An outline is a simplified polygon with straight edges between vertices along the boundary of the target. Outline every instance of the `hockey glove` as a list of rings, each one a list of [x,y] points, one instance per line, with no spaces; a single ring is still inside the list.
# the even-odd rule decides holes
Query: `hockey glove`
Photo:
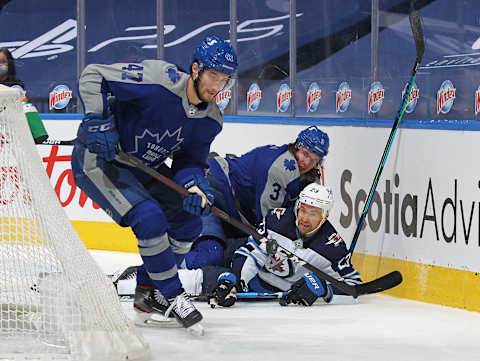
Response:
[[[192,175],[184,179],[182,183],[187,190],[191,194],[184,198],[183,205],[184,210],[191,214],[198,216],[207,216],[210,212],[211,206],[214,201],[214,197],[212,191],[208,182],[205,177],[196,175]]]
[[[327,296],[327,286],[325,281],[319,278],[312,273],[308,272],[292,285],[290,290],[280,301],[281,306],[285,306],[291,303],[296,304],[307,306],[311,306],[319,297]]]
[[[101,114],[93,113],[89,113],[82,122],[78,131],[81,132],[86,133],[86,144],[89,151],[96,154],[101,158],[107,161],[113,161],[116,153],[116,147],[119,141],[119,135],[115,127],[115,119],[113,114],[110,114],[107,119],[103,119]]]
[[[233,273],[225,272],[220,274],[217,280],[217,284],[213,292],[213,296],[217,304],[224,307],[230,307],[234,305],[237,298],[236,293],[237,291],[235,286],[236,282],[236,277]]]

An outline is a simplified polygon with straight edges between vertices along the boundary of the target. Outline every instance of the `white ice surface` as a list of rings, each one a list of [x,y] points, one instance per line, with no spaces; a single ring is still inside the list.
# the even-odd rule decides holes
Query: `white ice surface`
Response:
[[[308,360],[325,361],[425,361],[480,361],[480,314],[447,307],[400,299],[381,295],[362,296],[358,305],[315,305],[309,308],[296,306],[281,307],[274,301],[252,302],[238,302],[234,307],[210,309],[206,303],[195,303],[204,316],[205,337],[190,336],[184,329],[162,329],[140,328],[151,349],[150,360],[209,361],[226,360],[237,361],[304,361]],[[120,267],[142,263],[138,255],[114,252],[92,251],[94,257],[105,273],[112,273]],[[131,318],[134,314],[131,303],[122,303]]]

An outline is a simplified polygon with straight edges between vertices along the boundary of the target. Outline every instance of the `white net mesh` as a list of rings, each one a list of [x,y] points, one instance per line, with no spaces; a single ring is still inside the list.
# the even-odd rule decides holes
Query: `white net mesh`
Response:
[[[135,328],[122,311],[116,291],[95,263],[76,233],[59,203],[49,181],[33,142],[20,102],[20,94],[17,90],[0,86],[0,338],[0,359],[23,360],[137,360],[147,358],[148,348]]]

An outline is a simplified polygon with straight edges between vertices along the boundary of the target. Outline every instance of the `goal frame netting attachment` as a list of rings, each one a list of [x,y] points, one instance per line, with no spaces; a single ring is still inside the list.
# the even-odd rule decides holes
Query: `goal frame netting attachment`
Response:
[[[22,91],[0,85],[0,360],[83,360],[102,361],[143,360],[148,357],[148,347],[136,328],[124,313],[113,285],[99,268],[78,236],[60,204],[47,176],[31,135],[21,104]]]

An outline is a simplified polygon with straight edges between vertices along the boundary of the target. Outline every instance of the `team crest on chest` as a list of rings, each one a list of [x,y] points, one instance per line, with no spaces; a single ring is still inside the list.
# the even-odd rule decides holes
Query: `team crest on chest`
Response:
[[[270,272],[280,277],[285,277],[289,276],[290,271],[290,267],[287,259],[277,254],[275,255],[270,257],[267,262],[265,266],[269,271]]]
[[[147,164],[151,164],[158,161],[162,161],[180,149],[180,146],[184,139],[181,137],[182,127],[181,127],[171,133],[167,128],[161,136],[160,133],[153,133],[147,129],[140,135],[135,135],[135,150],[131,154],[138,154],[141,159]]]

